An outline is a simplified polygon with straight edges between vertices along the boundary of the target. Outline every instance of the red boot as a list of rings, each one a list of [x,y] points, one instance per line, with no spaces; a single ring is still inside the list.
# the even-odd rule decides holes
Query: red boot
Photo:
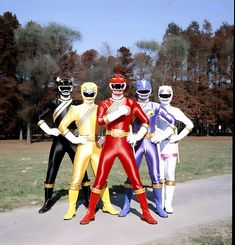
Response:
[[[148,206],[148,205],[145,192],[144,193],[138,194],[136,194],[137,199],[138,198],[142,211],[141,219],[145,221],[150,224],[156,224],[158,223],[152,216],[149,211]]]
[[[96,206],[99,200],[100,194],[95,193],[91,191],[91,194],[89,203],[88,210],[86,214],[80,222],[80,224],[84,225],[85,224],[89,224],[89,222],[95,220],[95,212]]]

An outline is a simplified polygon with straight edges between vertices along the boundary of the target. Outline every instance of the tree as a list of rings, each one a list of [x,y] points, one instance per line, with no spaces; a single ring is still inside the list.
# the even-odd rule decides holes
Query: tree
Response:
[[[160,84],[168,83],[172,83],[177,80],[184,80],[185,75],[186,67],[187,56],[189,48],[189,44],[183,37],[179,36],[170,35],[164,39],[164,41],[161,46],[159,53],[159,56],[156,65],[156,76]]]
[[[142,78],[147,79],[151,79],[152,73],[152,72],[154,65],[153,66],[154,61],[151,56],[147,55],[148,54],[142,53],[141,52],[134,55],[134,76],[136,79],[140,79]]]
[[[77,39],[79,40],[81,36],[79,32],[76,32],[64,26],[59,25],[55,23],[51,23],[44,27],[32,21],[29,22],[23,27],[18,28],[15,33],[18,50],[19,50],[20,60],[17,66],[17,73],[19,86],[18,87],[21,92],[23,99],[20,115],[23,120],[27,123],[27,142],[31,143],[31,135],[30,131],[32,122],[33,115],[35,114],[37,105],[43,96],[44,92],[48,90],[53,82],[53,74],[64,73],[65,70],[60,71],[60,66],[65,55],[69,55],[72,49],[72,42]]]
[[[21,98],[17,90],[17,83],[15,77],[16,68],[17,60],[17,52],[14,35],[14,30],[19,27],[19,23],[15,15],[9,12],[5,12],[0,18],[0,83],[1,87],[0,94],[0,135],[11,135],[15,134],[19,119],[17,111],[20,105]]]
[[[168,23],[168,26],[163,38],[163,40],[172,35],[175,36],[180,36],[182,33],[182,28],[178,26],[178,25],[173,22],[172,21],[169,25]]]
[[[158,50],[159,52],[160,47],[159,43],[157,41],[151,40],[149,41],[138,41],[136,42],[136,46],[147,55],[152,57],[152,58],[156,57]]]
[[[120,63],[114,67],[114,71],[115,73],[119,73],[124,74],[127,80],[127,87],[125,93],[126,96],[133,97],[135,96],[134,84],[133,71],[133,60],[132,55],[129,49],[125,47],[122,47],[118,49],[118,55],[119,61]]]
[[[231,82],[233,82],[233,56],[234,34],[234,26],[229,25],[225,23],[215,32],[215,40],[213,49],[214,55],[214,72],[215,78],[214,82],[217,84]]]

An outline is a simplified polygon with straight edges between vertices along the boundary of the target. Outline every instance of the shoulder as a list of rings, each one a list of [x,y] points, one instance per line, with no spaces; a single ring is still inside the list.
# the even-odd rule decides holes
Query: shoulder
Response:
[[[71,105],[69,111],[73,111],[74,112],[78,110],[80,109],[78,108],[82,105]]]
[[[159,109],[160,105],[160,104],[156,102],[150,101],[152,108],[156,110],[157,109]]]
[[[60,101],[55,99],[56,100],[52,100],[48,102],[47,107],[51,109],[51,110],[55,110],[60,104],[61,102]]]
[[[183,113],[180,108],[172,106],[171,105],[170,109],[172,112],[179,113]]]
[[[52,100],[48,102],[48,105],[51,106],[58,106],[60,103],[60,101],[56,99],[54,100]]]
[[[127,103],[127,104],[137,106],[139,106],[138,102],[134,99],[132,98],[125,98]]]
[[[104,107],[108,105],[109,103],[110,105],[110,99],[108,99],[100,101],[98,105],[96,106],[103,106]]]

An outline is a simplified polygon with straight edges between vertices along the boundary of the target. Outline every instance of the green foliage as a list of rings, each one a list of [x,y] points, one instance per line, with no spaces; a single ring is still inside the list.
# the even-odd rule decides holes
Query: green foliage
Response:
[[[137,41],[136,44],[137,47],[142,50],[149,54],[153,53],[157,53],[160,47],[160,45],[157,41],[151,40],[149,41]]]
[[[166,38],[161,46],[161,48],[160,52],[166,57],[168,57],[169,63],[172,63],[169,61],[173,60],[180,59],[180,65],[184,61],[188,53],[188,52],[190,45],[183,37],[171,35],[172,36],[170,36]]]

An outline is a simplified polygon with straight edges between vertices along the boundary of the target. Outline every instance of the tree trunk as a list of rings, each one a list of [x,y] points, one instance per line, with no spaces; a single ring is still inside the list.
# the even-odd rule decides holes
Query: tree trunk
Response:
[[[27,143],[30,143],[28,144],[32,143],[31,140],[31,122],[27,122]]]
[[[19,135],[19,140],[23,140],[23,129],[21,127]]]
[[[206,135],[209,136],[209,124],[206,124]]]

